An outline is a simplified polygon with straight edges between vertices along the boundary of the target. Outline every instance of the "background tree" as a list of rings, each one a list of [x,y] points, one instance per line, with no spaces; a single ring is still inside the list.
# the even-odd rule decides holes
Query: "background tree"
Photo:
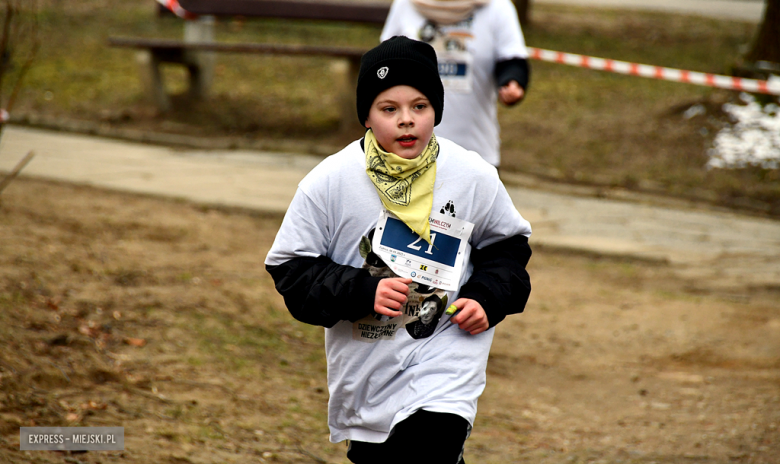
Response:
[[[744,57],[746,67],[755,69],[757,71],[764,70],[776,73],[780,73],[780,0],[765,0],[765,8],[762,22],[759,27],[750,51]],[[759,62],[768,62],[760,66]]]
[[[40,42],[38,16],[38,0],[1,0],[0,5],[3,16],[1,21],[2,29],[0,33],[0,136],[4,126],[7,122],[25,75],[29,69],[40,47]]]
[[[531,24],[531,20],[530,13],[531,0],[513,0],[516,7],[519,19],[521,26],[525,29],[530,28]]]

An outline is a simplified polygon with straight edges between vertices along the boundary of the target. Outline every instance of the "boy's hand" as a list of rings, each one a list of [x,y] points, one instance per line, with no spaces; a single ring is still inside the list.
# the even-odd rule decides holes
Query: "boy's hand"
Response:
[[[524,90],[517,81],[511,80],[507,85],[500,87],[499,92],[499,97],[502,103],[506,105],[512,105],[518,102],[524,98]]]
[[[485,331],[489,328],[489,322],[486,313],[480,304],[474,300],[464,298],[460,298],[452,304],[461,311],[449,320],[453,323],[458,324],[460,329],[467,331],[472,335],[475,335]]]
[[[403,314],[399,310],[407,300],[409,292],[408,285],[412,283],[412,279],[396,277],[397,278],[387,278],[380,280],[375,296],[374,311],[379,314],[391,317],[397,317]]]

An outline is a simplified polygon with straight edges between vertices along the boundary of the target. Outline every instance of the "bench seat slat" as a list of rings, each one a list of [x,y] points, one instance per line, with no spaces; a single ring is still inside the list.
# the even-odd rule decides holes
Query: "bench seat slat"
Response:
[[[384,24],[389,11],[390,3],[354,1],[343,1],[339,2],[327,1],[261,0],[179,0],[180,6],[189,12],[198,15],[231,16],[263,17],[341,21]]]
[[[222,52],[270,54],[301,55],[319,55],[352,58],[358,59],[368,50],[354,47],[343,47],[308,45],[259,43],[217,43],[195,42],[184,42],[175,40],[132,38],[111,37],[108,44],[114,47],[139,48],[161,52],[170,51],[193,50]]]

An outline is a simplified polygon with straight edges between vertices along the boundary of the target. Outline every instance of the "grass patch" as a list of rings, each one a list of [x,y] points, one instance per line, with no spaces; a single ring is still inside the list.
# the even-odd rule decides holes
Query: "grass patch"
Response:
[[[42,16],[43,48],[21,91],[15,116],[30,114],[91,120],[115,127],[204,136],[226,136],[249,140],[308,140],[319,146],[342,146],[361,132],[358,124],[349,136],[338,134],[338,105],[333,60],[325,58],[219,54],[210,100],[192,104],[175,95],[173,111],[160,115],[144,99],[132,50],[108,48],[105,40],[110,36],[181,38],[184,22],[174,17],[156,17],[154,4],[144,0],[118,1],[65,0],[44,2]],[[738,170],[706,170],[707,153],[716,132],[727,122],[720,106],[737,98],[736,92],[581,69],[562,65],[533,61],[531,86],[526,101],[517,108],[499,108],[503,145],[503,169],[560,181],[658,193],[695,199],[748,211],[780,216],[780,172],[755,168]],[[668,14],[542,5],[533,5],[533,26],[524,32],[529,46],[709,73],[727,74],[756,33],[755,24]],[[323,45],[369,47],[377,43],[381,27],[316,21],[301,21],[224,19],[217,22],[215,36],[222,42],[314,43]],[[164,70],[171,94],[185,93],[183,68],[172,66]],[[692,104],[701,103],[708,111],[687,120],[683,114]]]

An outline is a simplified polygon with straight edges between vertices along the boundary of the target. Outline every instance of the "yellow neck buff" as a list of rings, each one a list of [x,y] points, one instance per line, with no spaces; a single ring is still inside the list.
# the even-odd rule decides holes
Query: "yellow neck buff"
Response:
[[[416,233],[430,244],[430,230],[429,217],[432,209],[437,157],[439,153],[439,146],[434,135],[420,155],[413,159],[406,159],[386,151],[380,147],[371,129],[366,132],[364,141],[367,173],[375,187],[385,208],[394,214]]]

